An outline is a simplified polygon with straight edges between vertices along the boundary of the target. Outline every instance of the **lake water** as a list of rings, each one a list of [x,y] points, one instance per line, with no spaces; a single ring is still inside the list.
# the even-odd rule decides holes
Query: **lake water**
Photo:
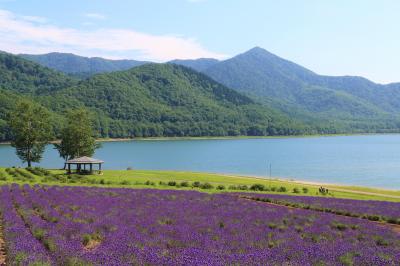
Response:
[[[246,139],[218,140],[183,140],[107,142],[96,153],[94,157],[105,160],[104,169],[125,169],[130,166],[135,169],[174,170],[197,171],[262,176],[269,177],[271,168],[272,176],[294,179],[330,183],[334,183],[396,189],[400,189],[400,135],[370,135],[366,136],[348,136],[296,138]],[[22,165],[16,156],[13,148],[8,145],[0,145],[0,166],[18,166]],[[56,150],[49,146],[40,165],[49,168],[59,168],[63,166],[63,161],[59,158]]]

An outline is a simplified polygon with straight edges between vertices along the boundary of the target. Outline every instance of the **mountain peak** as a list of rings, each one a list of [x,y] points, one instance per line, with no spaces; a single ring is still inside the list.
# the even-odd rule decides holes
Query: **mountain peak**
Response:
[[[261,47],[257,46],[252,48],[251,49],[244,53],[245,54],[264,54],[273,55],[272,53]]]

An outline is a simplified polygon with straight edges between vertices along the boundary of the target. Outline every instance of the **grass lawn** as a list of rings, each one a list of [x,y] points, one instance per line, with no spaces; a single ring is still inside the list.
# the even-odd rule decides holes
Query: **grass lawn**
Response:
[[[194,172],[139,170],[105,170],[102,175],[91,175],[81,176],[75,175],[69,176],[64,174],[66,171],[58,170],[48,170],[48,175],[41,175],[33,173],[25,169],[0,168],[0,184],[17,183],[60,185],[98,186],[119,187],[145,188],[168,189],[194,189],[212,193],[228,191],[245,192],[255,192],[251,190],[239,190],[228,187],[233,186],[245,186],[249,187],[254,184],[259,184],[263,185],[267,188],[273,188],[285,187],[287,192],[279,192],[280,194],[322,196],[317,190],[321,185],[274,179],[269,179],[241,176]],[[383,200],[400,202],[400,191],[394,191],[378,189],[348,186],[326,185],[322,186],[329,189],[329,194],[324,197],[348,198],[352,199],[371,200]],[[191,186],[196,181],[202,184],[207,183],[211,184],[212,188],[204,189]],[[180,186],[181,182],[189,182],[189,186]],[[300,193],[293,193],[293,188],[298,188]],[[223,190],[216,188],[220,185],[225,187]],[[267,191],[262,193],[279,193],[277,192]],[[307,193],[303,193],[303,188],[307,188]],[[171,185],[174,183],[167,184],[174,181],[177,185]]]

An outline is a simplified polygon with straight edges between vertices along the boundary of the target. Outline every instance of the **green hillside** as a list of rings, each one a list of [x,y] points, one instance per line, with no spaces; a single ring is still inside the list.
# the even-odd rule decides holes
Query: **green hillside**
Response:
[[[171,64],[148,64],[125,71],[97,75],[85,80],[77,81],[62,74],[15,56],[7,54],[0,57],[1,74],[0,81],[2,85],[0,107],[0,140],[9,140],[9,133],[5,122],[7,114],[19,98],[24,97],[41,104],[51,111],[56,135],[62,123],[66,110],[79,107],[85,107],[92,111],[100,137],[144,137],[167,136],[195,136],[280,135],[302,134],[310,132],[310,129],[301,123],[297,123],[278,112],[264,106],[247,97],[214,81],[205,75],[185,67]],[[23,77],[23,79],[11,79],[7,77]]]
[[[52,91],[72,85],[76,83],[74,79],[66,76],[63,74],[40,65],[13,55],[5,53],[0,53],[0,88],[4,88],[15,92],[26,93],[33,93],[38,94]]]
[[[303,131],[303,127],[295,125],[288,119],[283,116],[256,103],[248,97],[215,82],[206,76],[181,66],[165,64],[148,64],[126,71],[97,75],[79,84],[79,85],[56,92],[54,96],[59,98],[77,100],[93,110],[98,114],[98,123],[102,130],[102,136],[116,137],[153,136],[201,136],[256,135],[297,134]],[[51,103],[45,103],[47,107],[52,108]]]

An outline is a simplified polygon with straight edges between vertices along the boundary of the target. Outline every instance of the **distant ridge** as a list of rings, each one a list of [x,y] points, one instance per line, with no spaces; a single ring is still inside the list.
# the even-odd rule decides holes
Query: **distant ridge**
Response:
[[[199,72],[202,72],[211,67],[221,61],[218,61],[220,60],[209,58],[200,58],[198,59],[185,60],[179,59],[174,60],[167,62],[169,63],[181,65],[191,68]]]
[[[106,59],[98,57],[85,57],[76,55],[69,53],[60,53],[55,52],[51,53],[39,55],[21,54],[19,55],[26,59],[33,61],[42,65],[65,73],[84,78],[89,77],[95,74],[118,71],[130,69],[130,68],[142,65],[148,62],[143,61],[129,60],[114,60]]]

